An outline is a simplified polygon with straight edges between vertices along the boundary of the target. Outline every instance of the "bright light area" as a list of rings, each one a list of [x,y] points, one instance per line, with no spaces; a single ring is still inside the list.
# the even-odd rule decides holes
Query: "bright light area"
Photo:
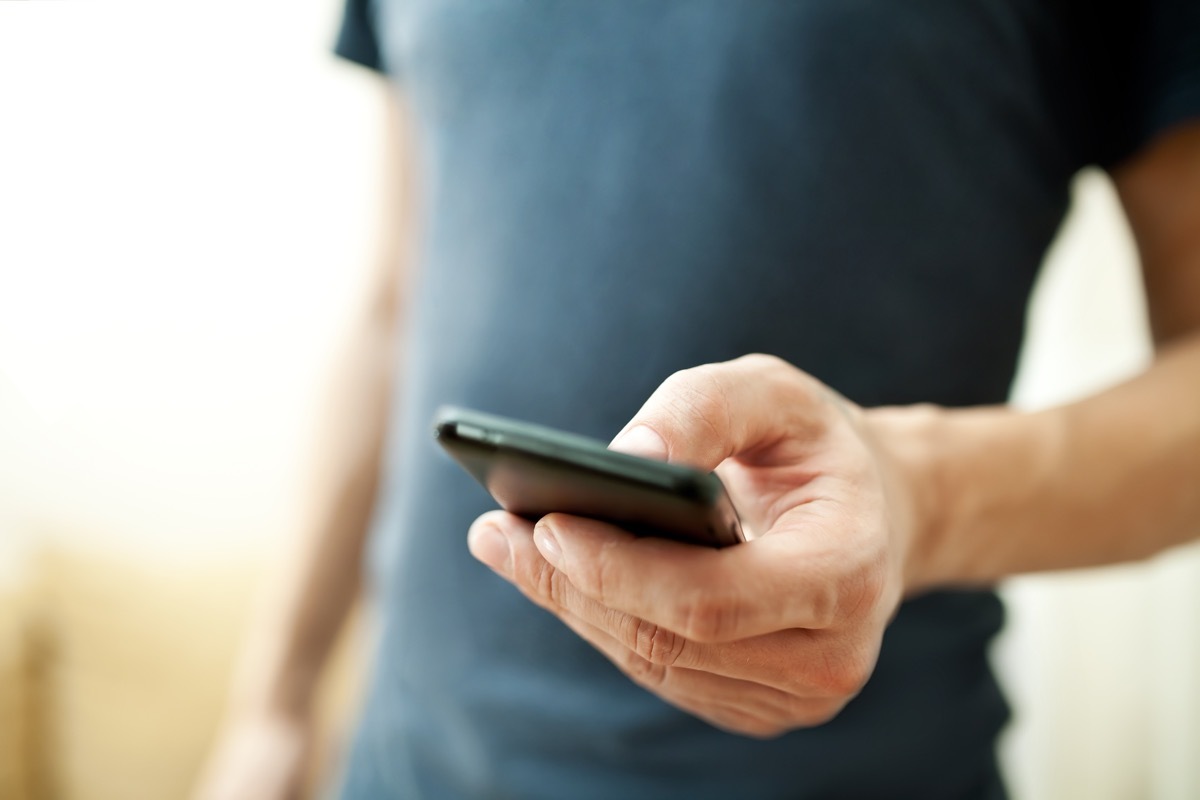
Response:
[[[166,558],[193,557],[221,548],[248,546],[295,525],[315,382],[325,374],[331,339],[358,292],[373,222],[371,167],[379,152],[378,107],[357,68],[339,63],[328,53],[339,7],[327,0],[256,2],[191,4],[11,3],[0,7],[0,428],[5,545],[21,534],[73,538],[76,544]]]

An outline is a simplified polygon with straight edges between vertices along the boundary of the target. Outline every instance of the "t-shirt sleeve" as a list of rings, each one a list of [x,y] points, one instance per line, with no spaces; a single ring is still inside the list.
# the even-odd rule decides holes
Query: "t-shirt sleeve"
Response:
[[[1185,121],[1200,119],[1200,3],[1195,0],[1157,0],[1150,3],[1151,11],[1146,25],[1140,74],[1144,99],[1139,116],[1140,127],[1137,133],[1138,144],[1143,144],[1169,127]]]
[[[361,65],[380,72],[387,71],[382,59],[375,27],[375,21],[371,0],[345,0],[341,21],[334,46],[334,52],[339,56]]]
[[[1168,128],[1192,120],[1200,120],[1200,0],[1127,0],[1119,3],[1081,3],[1082,13],[1075,21],[1081,25],[1084,38],[1082,58],[1089,112],[1085,116],[1085,139],[1090,139],[1090,161],[1105,167],[1113,167],[1144,147]]]

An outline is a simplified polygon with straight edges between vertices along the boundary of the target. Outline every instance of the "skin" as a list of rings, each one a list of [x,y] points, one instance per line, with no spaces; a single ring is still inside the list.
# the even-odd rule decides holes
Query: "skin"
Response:
[[[1141,559],[1200,536],[1200,124],[1175,129],[1113,175],[1142,253],[1158,358],[1132,381],[1073,404],[1032,415],[1001,407],[954,411],[931,406],[861,409],[793,366],[761,354],[683,371],[665,381],[611,445],[615,449],[719,471],[756,539],[721,551],[637,537],[604,523],[554,513],[534,524],[500,511],[478,518],[467,536],[472,553],[607,656],[634,681],[668,702],[728,731],[765,738],[830,720],[860,691],[874,668],[885,628],[904,597],[939,587],[989,585],[1008,575]]]

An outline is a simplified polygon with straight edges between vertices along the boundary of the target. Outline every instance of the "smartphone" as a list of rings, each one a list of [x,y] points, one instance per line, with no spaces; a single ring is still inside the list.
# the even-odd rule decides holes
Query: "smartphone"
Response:
[[[456,407],[443,407],[437,413],[434,428],[436,440],[461,466],[479,482],[506,511],[534,520],[554,511],[603,520],[638,535],[663,537],[713,547],[727,547],[745,540],[736,511],[722,483],[715,474],[608,450],[604,442],[538,425]]]

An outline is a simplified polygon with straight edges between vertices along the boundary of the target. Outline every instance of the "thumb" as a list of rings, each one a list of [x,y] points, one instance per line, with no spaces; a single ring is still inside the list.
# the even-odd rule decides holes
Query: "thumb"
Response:
[[[752,354],[729,362],[710,364],[677,372],[664,381],[611,443],[610,449],[711,471],[725,459],[779,440],[782,430],[795,430],[795,422],[802,421],[801,430],[811,425],[815,380],[778,358]]]

